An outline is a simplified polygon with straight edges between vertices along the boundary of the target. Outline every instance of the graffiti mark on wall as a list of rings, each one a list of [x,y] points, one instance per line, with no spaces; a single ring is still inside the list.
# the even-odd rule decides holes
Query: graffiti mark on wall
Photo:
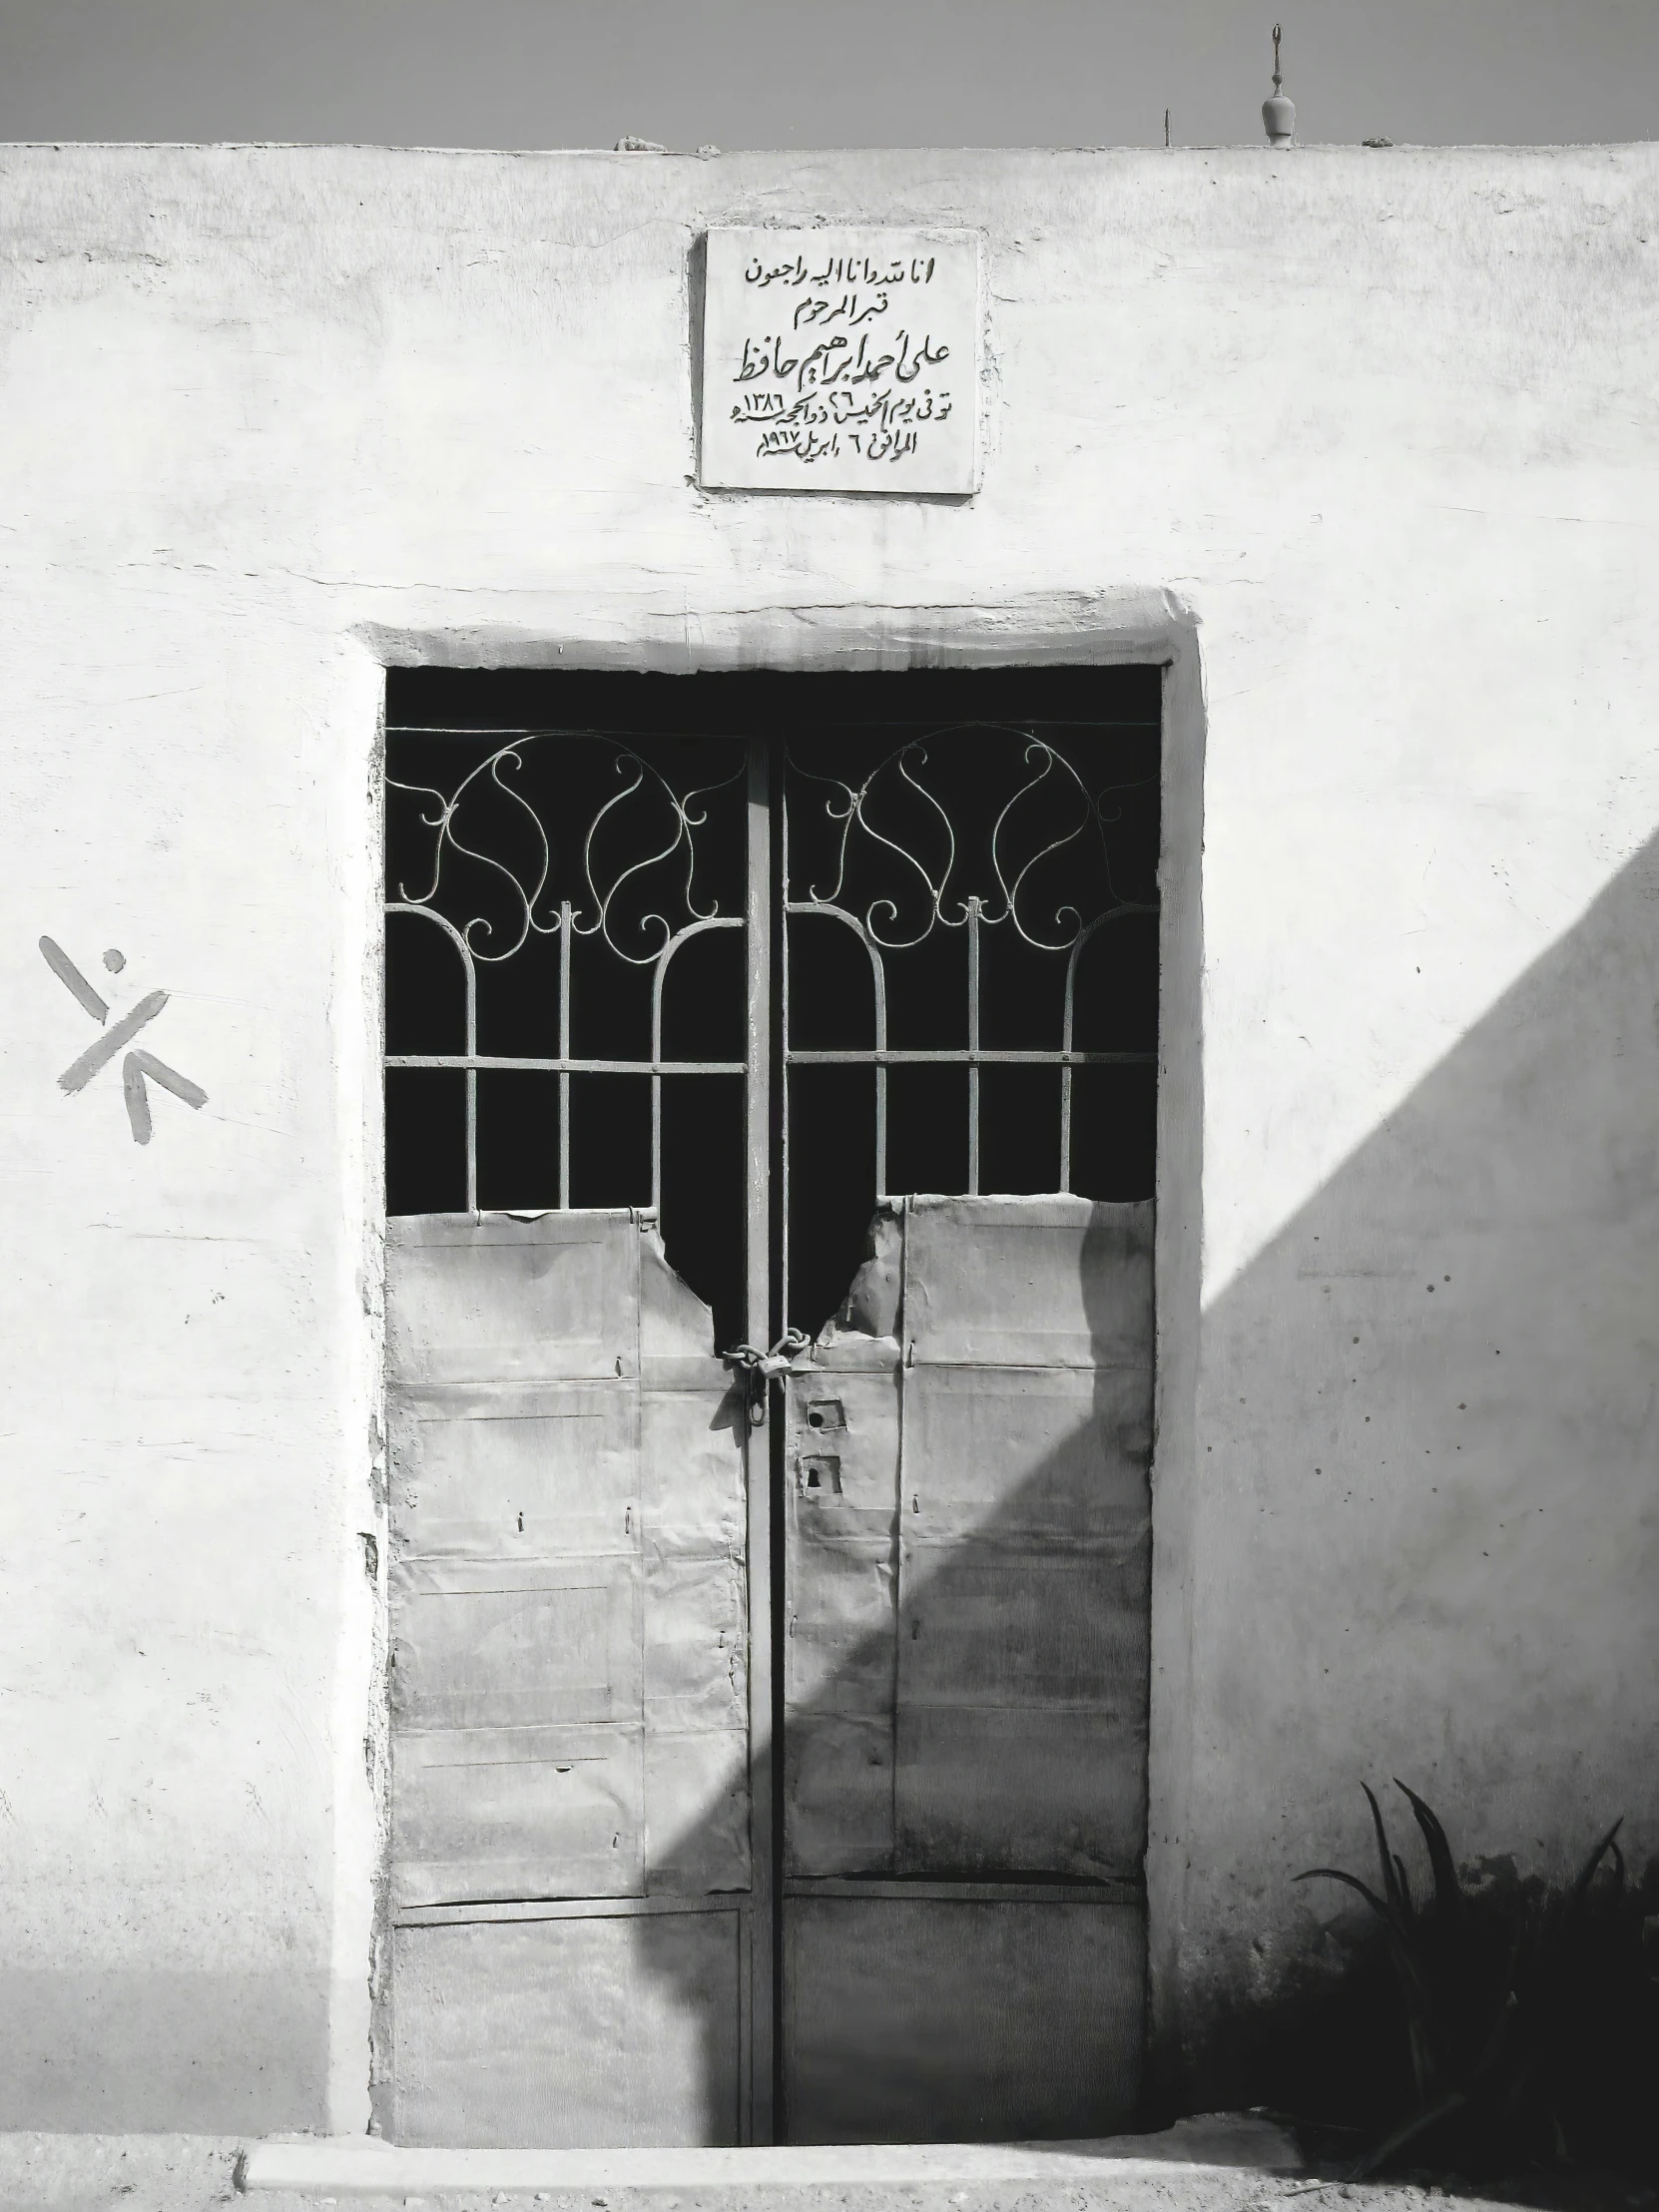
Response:
[[[169,999],[166,990],[150,991],[110,1025],[110,1006],[53,938],[43,935],[38,945],[48,965],[87,1013],[106,1031],[59,1075],[59,1087],[69,1096],[79,1092],[162,1012]],[[133,1138],[140,1145],[149,1143],[153,1131],[147,1084],[156,1082],[195,1110],[206,1104],[207,1092],[146,1049],[127,1050],[122,1067],[123,1094]],[[113,946],[103,954],[103,964],[110,973],[119,973],[126,965],[125,955]]]

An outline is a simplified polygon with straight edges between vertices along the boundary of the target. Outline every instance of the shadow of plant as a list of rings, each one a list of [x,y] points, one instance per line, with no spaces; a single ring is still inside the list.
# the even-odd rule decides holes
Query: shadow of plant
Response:
[[[1381,1807],[1368,1785],[1381,1869],[1381,1890],[1346,1870],[1321,1866],[1295,1878],[1336,1880],[1362,1897],[1382,1927],[1414,2094],[1413,2108],[1395,2119],[1358,2162],[1353,2178],[1367,2178],[1407,2160],[1480,2176],[1530,2167],[1592,2163],[1650,2176],[1659,2164],[1653,2085],[1659,2074],[1659,1977],[1655,1971],[1653,1900],[1629,1884],[1614,1822],[1565,1889],[1500,1879],[1461,1880],[1443,1827],[1428,1804],[1397,1779],[1421,1834],[1428,1862],[1427,1889],[1414,1895],[1404,1860],[1390,1845]]]

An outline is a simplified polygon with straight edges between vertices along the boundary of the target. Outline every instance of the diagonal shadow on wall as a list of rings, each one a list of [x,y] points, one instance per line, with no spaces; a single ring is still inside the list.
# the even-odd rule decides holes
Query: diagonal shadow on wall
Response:
[[[1292,1884],[1311,1865],[1376,1866],[1362,1784],[1403,1777],[1438,1810],[1458,1854],[1494,1879],[1566,1873],[1619,1813],[1633,1867],[1652,1857],[1659,1820],[1659,1711],[1652,1694],[1659,1586],[1659,837],[1623,865],[1578,921],[1518,978],[1211,1305],[1203,1317],[1197,1467],[1157,1504],[1158,1591],[1184,1583],[1187,1659],[1167,1694],[1181,1700],[1187,1766],[1153,1816],[1170,1869],[1155,1969],[1166,1977],[1165,2093],[1177,2101],[1356,2109],[1368,2020],[1393,2035],[1387,2003],[1349,2002],[1368,1916],[1332,1884]]]
[[[1628,861],[1577,923],[1511,986],[1207,1310],[1202,1325],[1196,1465],[1155,1470],[1157,1729],[1169,1732],[1152,1814],[1157,2104],[1167,2111],[1260,2101],[1342,2104],[1361,2053],[1339,2030],[1363,1926],[1334,1893],[1292,1885],[1303,1866],[1364,1863],[1372,1847],[1359,1783],[1400,1773],[1435,1804],[1465,1859],[1557,1873],[1621,1810],[1637,1866],[1652,1853],[1659,1803],[1651,1665],[1659,1573],[1659,839]],[[1121,2124],[1120,2083],[1100,2082],[1096,2125],[1079,2110],[1076,2133]],[[732,2129],[729,2082],[709,2078],[708,2129],[717,2140]],[[939,1567],[934,1598],[950,1602],[950,1562]],[[1005,1508],[1023,1518],[1042,1500],[1020,1493]],[[676,1999],[696,2011],[707,1993],[687,1985]]]

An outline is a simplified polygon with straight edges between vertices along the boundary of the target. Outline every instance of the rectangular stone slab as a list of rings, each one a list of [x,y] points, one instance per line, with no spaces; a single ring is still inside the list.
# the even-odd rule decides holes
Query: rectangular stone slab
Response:
[[[964,496],[978,489],[982,241],[976,232],[871,228],[798,231],[715,229],[706,238],[700,482],[712,489]]]

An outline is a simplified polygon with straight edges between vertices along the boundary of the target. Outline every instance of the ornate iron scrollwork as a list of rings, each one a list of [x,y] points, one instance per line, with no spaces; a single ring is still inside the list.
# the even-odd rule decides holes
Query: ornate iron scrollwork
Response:
[[[707,800],[742,777],[742,766],[730,777],[680,794],[657,768],[626,747],[591,732],[546,732],[519,734],[471,768],[449,792],[387,776],[387,788],[425,801],[417,822],[431,833],[430,875],[423,890],[398,882],[396,903],[404,910],[440,913],[446,857],[453,854],[481,865],[503,885],[510,919],[503,928],[488,914],[444,915],[473,959],[498,964],[519,952],[532,934],[554,936],[567,924],[577,936],[599,936],[620,959],[640,968],[653,965],[685,927],[717,918],[719,901],[698,901],[696,832],[708,826]],[[582,838],[581,877],[587,896],[583,903],[547,903],[554,870],[554,840],[543,812],[519,787],[528,747],[550,737],[602,746],[623,786],[599,806]],[[685,918],[673,920],[657,906],[627,917],[634,934],[652,939],[641,949],[630,949],[613,929],[613,918],[626,888],[684,856],[678,901]],[[618,843],[624,852],[652,834],[667,840],[610,870],[596,868],[596,848]],[[510,824],[489,822],[492,793],[506,801]],[[509,857],[501,849],[514,843],[513,827],[522,849]],[[492,950],[491,939],[510,933],[511,942]]]
[[[711,830],[710,803],[745,775],[743,742],[731,773],[680,787],[640,750],[590,729],[504,732],[397,730],[395,768],[387,773],[390,867],[387,915],[417,917],[435,926],[457,953],[462,974],[464,1038],[460,1052],[387,1052],[388,1070],[459,1070],[465,1081],[465,1185],[468,1210],[478,1203],[478,1078],[518,1073],[558,1077],[557,1191],[560,1207],[571,1205],[571,1079],[623,1075],[647,1077],[650,1085],[650,1208],[661,1205],[664,1075],[743,1075],[743,1059],[664,1057],[664,993],[671,962],[693,937],[745,928],[741,880],[727,906],[706,885],[700,833]],[[523,978],[522,1004],[544,1006],[557,1031],[539,1050],[489,1051],[480,1042],[480,971],[510,962],[536,939],[557,940],[556,978],[535,971]],[[649,1041],[633,1036],[585,1053],[577,1049],[571,1007],[582,994],[589,1027],[625,1001],[643,1005]],[[403,768],[409,744],[436,739],[440,747],[499,735],[504,739],[447,785],[428,780],[430,767]],[[637,977],[572,965],[579,940],[603,947]],[[729,854],[743,850],[741,807],[722,831]]]
[[[966,1191],[980,1192],[981,1070],[997,1066],[1057,1070],[1059,1185],[1071,1189],[1073,1074],[1079,1067],[1150,1065],[1155,1055],[1137,1040],[1121,1049],[1079,1049],[1076,1038],[1079,960],[1093,939],[1112,923],[1156,912],[1156,900],[1122,896],[1113,878],[1110,827],[1121,818],[1120,800],[1142,786],[1127,784],[1096,793],[1068,754],[1030,728],[976,723],[954,725],[911,738],[888,752],[856,781],[790,758],[793,791],[814,790],[813,803],[789,802],[787,913],[793,917],[825,916],[860,937],[869,960],[873,1035],[869,1046],[796,1044],[786,1010],[785,1061],[791,1068],[869,1066],[874,1070],[873,1113],[876,1190],[887,1193],[889,1070],[906,1066],[959,1067],[966,1071]],[[1001,929],[1037,960],[1064,962],[1049,1043],[995,1043],[985,1025],[981,937]],[[956,1048],[891,1033],[892,963],[907,960],[944,931],[963,933],[964,1042]],[[809,848],[803,865],[794,858],[798,844]]]
[[[857,785],[791,762],[792,773],[834,794],[824,802],[825,817],[840,828],[834,842],[834,880],[826,888],[813,882],[791,900],[794,911],[833,907],[853,919],[872,944],[887,952],[913,949],[937,928],[963,928],[973,913],[984,928],[1008,923],[1027,944],[1040,951],[1067,952],[1106,911],[1139,904],[1119,897],[1113,887],[1106,827],[1111,815],[1064,754],[1031,732],[974,725],[909,741],[884,757]],[[995,814],[988,838],[988,878],[976,891],[959,887],[964,870],[958,835],[949,808],[925,778],[935,747],[944,755],[951,739],[970,732],[978,741],[1006,737],[1024,778]],[[890,892],[873,896],[857,910],[841,902],[858,841],[892,855],[910,892],[920,888],[921,926],[894,935],[903,902]],[[896,831],[892,803],[895,785],[915,795],[943,839],[941,851],[926,855]],[[1031,879],[1062,853],[1073,860],[1068,886],[1083,902],[1068,898],[1045,916],[1032,913]],[[1033,849],[1020,855],[1018,833],[1023,823],[1050,817]],[[1050,803],[1043,810],[1028,804],[1040,795]],[[1084,887],[1090,874],[1095,877],[1093,898]]]

